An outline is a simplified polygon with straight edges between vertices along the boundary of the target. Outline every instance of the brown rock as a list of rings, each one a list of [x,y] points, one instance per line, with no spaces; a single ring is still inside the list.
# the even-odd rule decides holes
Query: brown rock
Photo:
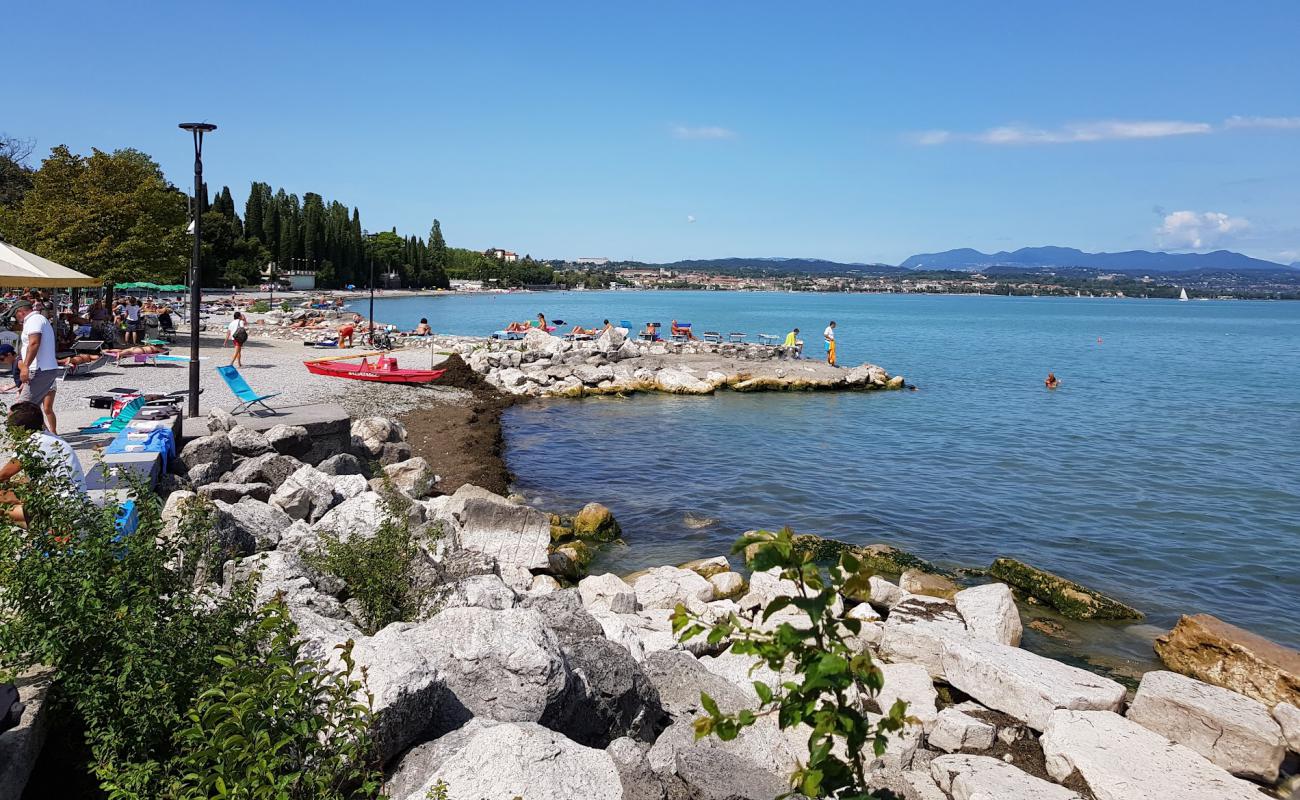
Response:
[[[899,585],[902,590],[911,594],[924,595],[947,600],[951,600],[960,588],[954,582],[943,576],[929,573],[914,569],[910,569],[903,572],[900,578]]]
[[[1300,653],[1206,614],[1183,616],[1171,632],[1156,639],[1155,650],[1169,669],[1235,691],[1271,706],[1284,702],[1300,705]]]

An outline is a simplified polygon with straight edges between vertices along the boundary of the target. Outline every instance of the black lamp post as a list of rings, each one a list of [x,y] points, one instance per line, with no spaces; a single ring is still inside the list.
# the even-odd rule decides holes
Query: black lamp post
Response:
[[[194,242],[190,278],[190,323],[189,404],[188,413],[190,417],[197,417],[199,413],[200,377],[199,369],[200,363],[199,333],[201,294],[200,289],[201,235],[201,221],[202,163],[201,159],[203,135],[216,129],[217,125],[209,123],[182,123],[177,127],[191,132],[193,136],[195,157],[195,176],[193,208]]]
[[[374,269],[373,258],[370,261],[370,269],[369,282],[370,286],[369,319],[368,333],[369,339],[368,346],[374,347],[374,337],[373,339],[374,329],[373,311],[374,303]]]

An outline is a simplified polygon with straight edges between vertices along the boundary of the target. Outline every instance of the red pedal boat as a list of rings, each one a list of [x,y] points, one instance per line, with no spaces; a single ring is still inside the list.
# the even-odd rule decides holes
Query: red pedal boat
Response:
[[[308,371],[314,374],[368,381],[390,383],[418,384],[431,382],[441,377],[446,370],[403,369],[398,367],[396,358],[380,353],[360,354],[330,357],[305,361]],[[347,363],[344,359],[362,358],[359,363]],[[376,357],[373,362],[368,359],[372,356]]]

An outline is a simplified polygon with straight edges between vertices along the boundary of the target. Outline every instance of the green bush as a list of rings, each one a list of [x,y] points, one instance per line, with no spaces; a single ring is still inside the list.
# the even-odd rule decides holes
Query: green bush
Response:
[[[352,536],[345,539],[330,532],[323,536],[323,548],[305,555],[308,565],[320,571],[329,573],[345,581],[347,596],[360,604],[362,617],[359,621],[366,634],[372,634],[393,622],[415,620],[429,593],[420,584],[416,568],[420,551],[407,519],[409,500],[399,497],[391,488],[383,494],[383,520],[372,538]]]
[[[705,632],[713,645],[731,640],[731,652],[755,656],[755,667],[762,662],[777,673],[793,673],[794,678],[774,687],[758,680],[752,684],[760,700],[758,708],[725,715],[707,693],[700,696],[706,715],[695,721],[696,739],[712,734],[729,741],[762,716],[776,714],[781,730],[807,723],[810,758],[790,776],[792,790],[810,798],[834,797],[843,800],[860,800],[873,797],[866,786],[869,763],[885,753],[888,733],[899,731],[908,721],[905,702],[899,701],[874,723],[861,708],[864,700],[875,697],[883,686],[883,674],[866,650],[854,646],[849,639],[860,634],[861,621],[838,617],[832,609],[838,595],[862,596],[871,573],[847,550],[824,574],[809,554],[797,551],[789,528],[776,533],[760,531],[737,540],[732,552],[745,553],[751,571],[779,568],[781,578],[795,582],[799,594],[793,597],[777,597],[762,610],[762,621],[791,606],[807,616],[807,626],[783,622],[770,633],[756,629],[734,614],[711,626],[679,604],[673,614],[673,629],[683,641]]]
[[[221,670],[215,684],[200,694],[186,715],[189,724],[175,736],[178,754],[172,765],[173,781],[166,795],[170,800],[201,800],[211,797],[251,800],[264,797],[286,800],[345,800],[377,797],[383,781],[372,739],[372,697],[355,674],[351,642],[339,646],[342,667],[336,670],[301,654],[296,627],[281,599],[264,606],[250,634],[231,646],[222,647],[214,660]]]
[[[0,668],[8,676],[41,664],[55,668],[56,682],[51,696],[66,712],[67,723],[82,730],[93,760],[89,767],[108,798],[197,798],[221,781],[242,769],[241,798],[374,797],[377,790],[368,749],[369,714],[350,699],[358,686],[350,667],[340,673],[301,657],[281,605],[254,613],[251,586],[240,586],[225,596],[204,579],[220,564],[207,503],[189,503],[181,520],[164,535],[156,495],[137,488],[139,526],[134,533],[118,536],[114,524],[117,507],[99,509],[71,486],[66,467],[46,463],[27,437],[9,438],[30,481],[12,485],[29,523],[25,530],[0,513]],[[247,715],[248,730],[199,747],[195,730],[208,734],[235,713]],[[254,727],[271,737],[256,740],[270,746],[251,763],[252,750],[241,750],[239,736],[253,733]],[[287,793],[286,787],[318,787],[332,785],[337,794]]]
[[[247,310],[251,313],[265,313],[270,311],[271,307],[268,301],[264,300],[256,300]]]

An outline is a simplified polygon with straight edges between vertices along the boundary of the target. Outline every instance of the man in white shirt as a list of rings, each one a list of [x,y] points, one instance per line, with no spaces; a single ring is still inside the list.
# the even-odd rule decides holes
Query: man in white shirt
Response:
[[[64,477],[75,491],[85,493],[85,477],[78,458],[69,444],[62,439],[42,430],[42,414],[39,407],[29,402],[17,402],[10,410],[7,421],[13,435],[30,437],[36,449],[30,455],[40,455],[48,472]],[[16,524],[26,526],[28,520],[18,497],[7,485],[22,473],[29,480],[37,476],[41,481],[40,486],[48,485],[50,475],[34,476],[26,474],[26,466],[20,458],[13,458],[0,469],[0,504],[9,505],[9,518]]]
[[[46,426],[50,432],[57,435],[57,420],[54,409],[56,379],[58,374],[55,333],[47,318],[34,310],[30,301],[20,301],[13,309],[16,318],[23,328],[20,336],[21,352],[19,363],[20,388],[17,397],[18,401],[39,404],[43,409]]]
[[[836,346],[835,335],[836,321],[831,321],[823,332],[824,339],[826,344],[827,358],[827,363],[832,366],[836,366]]]

